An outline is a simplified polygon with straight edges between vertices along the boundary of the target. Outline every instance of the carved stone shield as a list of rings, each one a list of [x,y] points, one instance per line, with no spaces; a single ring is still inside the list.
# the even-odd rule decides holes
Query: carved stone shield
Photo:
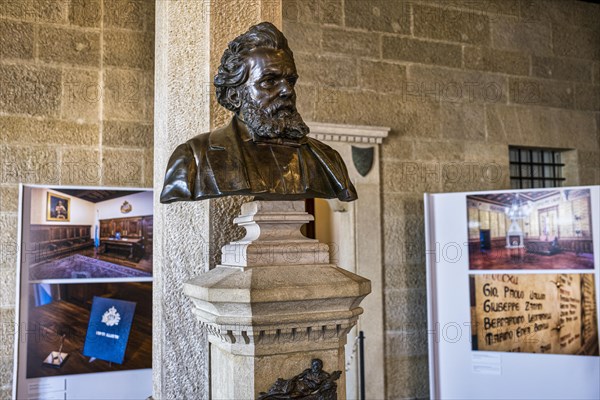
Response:
[[[352,146],[352,159],[355,167],[361,176],[365,176],[368,174],[372,167],[374,159],[374,147],[364,148]]]

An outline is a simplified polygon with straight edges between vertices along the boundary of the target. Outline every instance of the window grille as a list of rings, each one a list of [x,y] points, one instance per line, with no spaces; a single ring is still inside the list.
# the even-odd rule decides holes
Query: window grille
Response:
[[[561,161],[561,151],[530,148],[525,148],[509,147],[510,167],[510,171],[511,189],[562,187],[564,179],[562,170],[564,165]]]

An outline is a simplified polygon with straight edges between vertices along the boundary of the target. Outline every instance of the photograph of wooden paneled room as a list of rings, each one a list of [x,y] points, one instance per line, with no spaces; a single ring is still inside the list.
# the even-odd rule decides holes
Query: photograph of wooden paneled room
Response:
[[[28,275],[31,282],[50,280],[105,278],[135,278],[152,276],[152,247],[153,235],[152,191],[143,190],[81,189],[26,187],[24,193],[25,207],[30,209],[29,217],[24,215],[23,233],[24,253],[23,264],[27,266]],[[68,205],[69,218],[58,219],[55,215]]]

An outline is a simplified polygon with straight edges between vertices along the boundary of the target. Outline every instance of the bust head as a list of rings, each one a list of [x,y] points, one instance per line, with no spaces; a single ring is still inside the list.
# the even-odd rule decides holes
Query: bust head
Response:
[[[309,130],[296,109],[295,84],[298,78],[292,53],[283,34],[272,23],[265,22],[251,27],[247,32],[230,42],[222,57],[220,66],[214,80],[217,98],[220,104],[235,113],[247,125],[251,135],[271,138],[280,137],[298,139],[306,135]]]

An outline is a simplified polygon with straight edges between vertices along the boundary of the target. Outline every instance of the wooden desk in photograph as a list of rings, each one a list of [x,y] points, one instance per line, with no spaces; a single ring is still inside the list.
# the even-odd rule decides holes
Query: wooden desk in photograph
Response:
[[[151,260],[153,247],[153,234],[152,230],[153,224],[153,215],[145,216],[118,218],[100,220],[100,224],[101,252],[117,256],[138,262],[143,258],[149,257]],[[117,234],[121,236],[121,239],[116,239]]]
[[[126,238],[118,239],[105,237],[101,239],[101,243],[104,247],[101,253],[108,254],[113,254],[117,256],[123,254],[128,254],[127,258],[132,259],[136,262],[143,257],[142,238]]]

